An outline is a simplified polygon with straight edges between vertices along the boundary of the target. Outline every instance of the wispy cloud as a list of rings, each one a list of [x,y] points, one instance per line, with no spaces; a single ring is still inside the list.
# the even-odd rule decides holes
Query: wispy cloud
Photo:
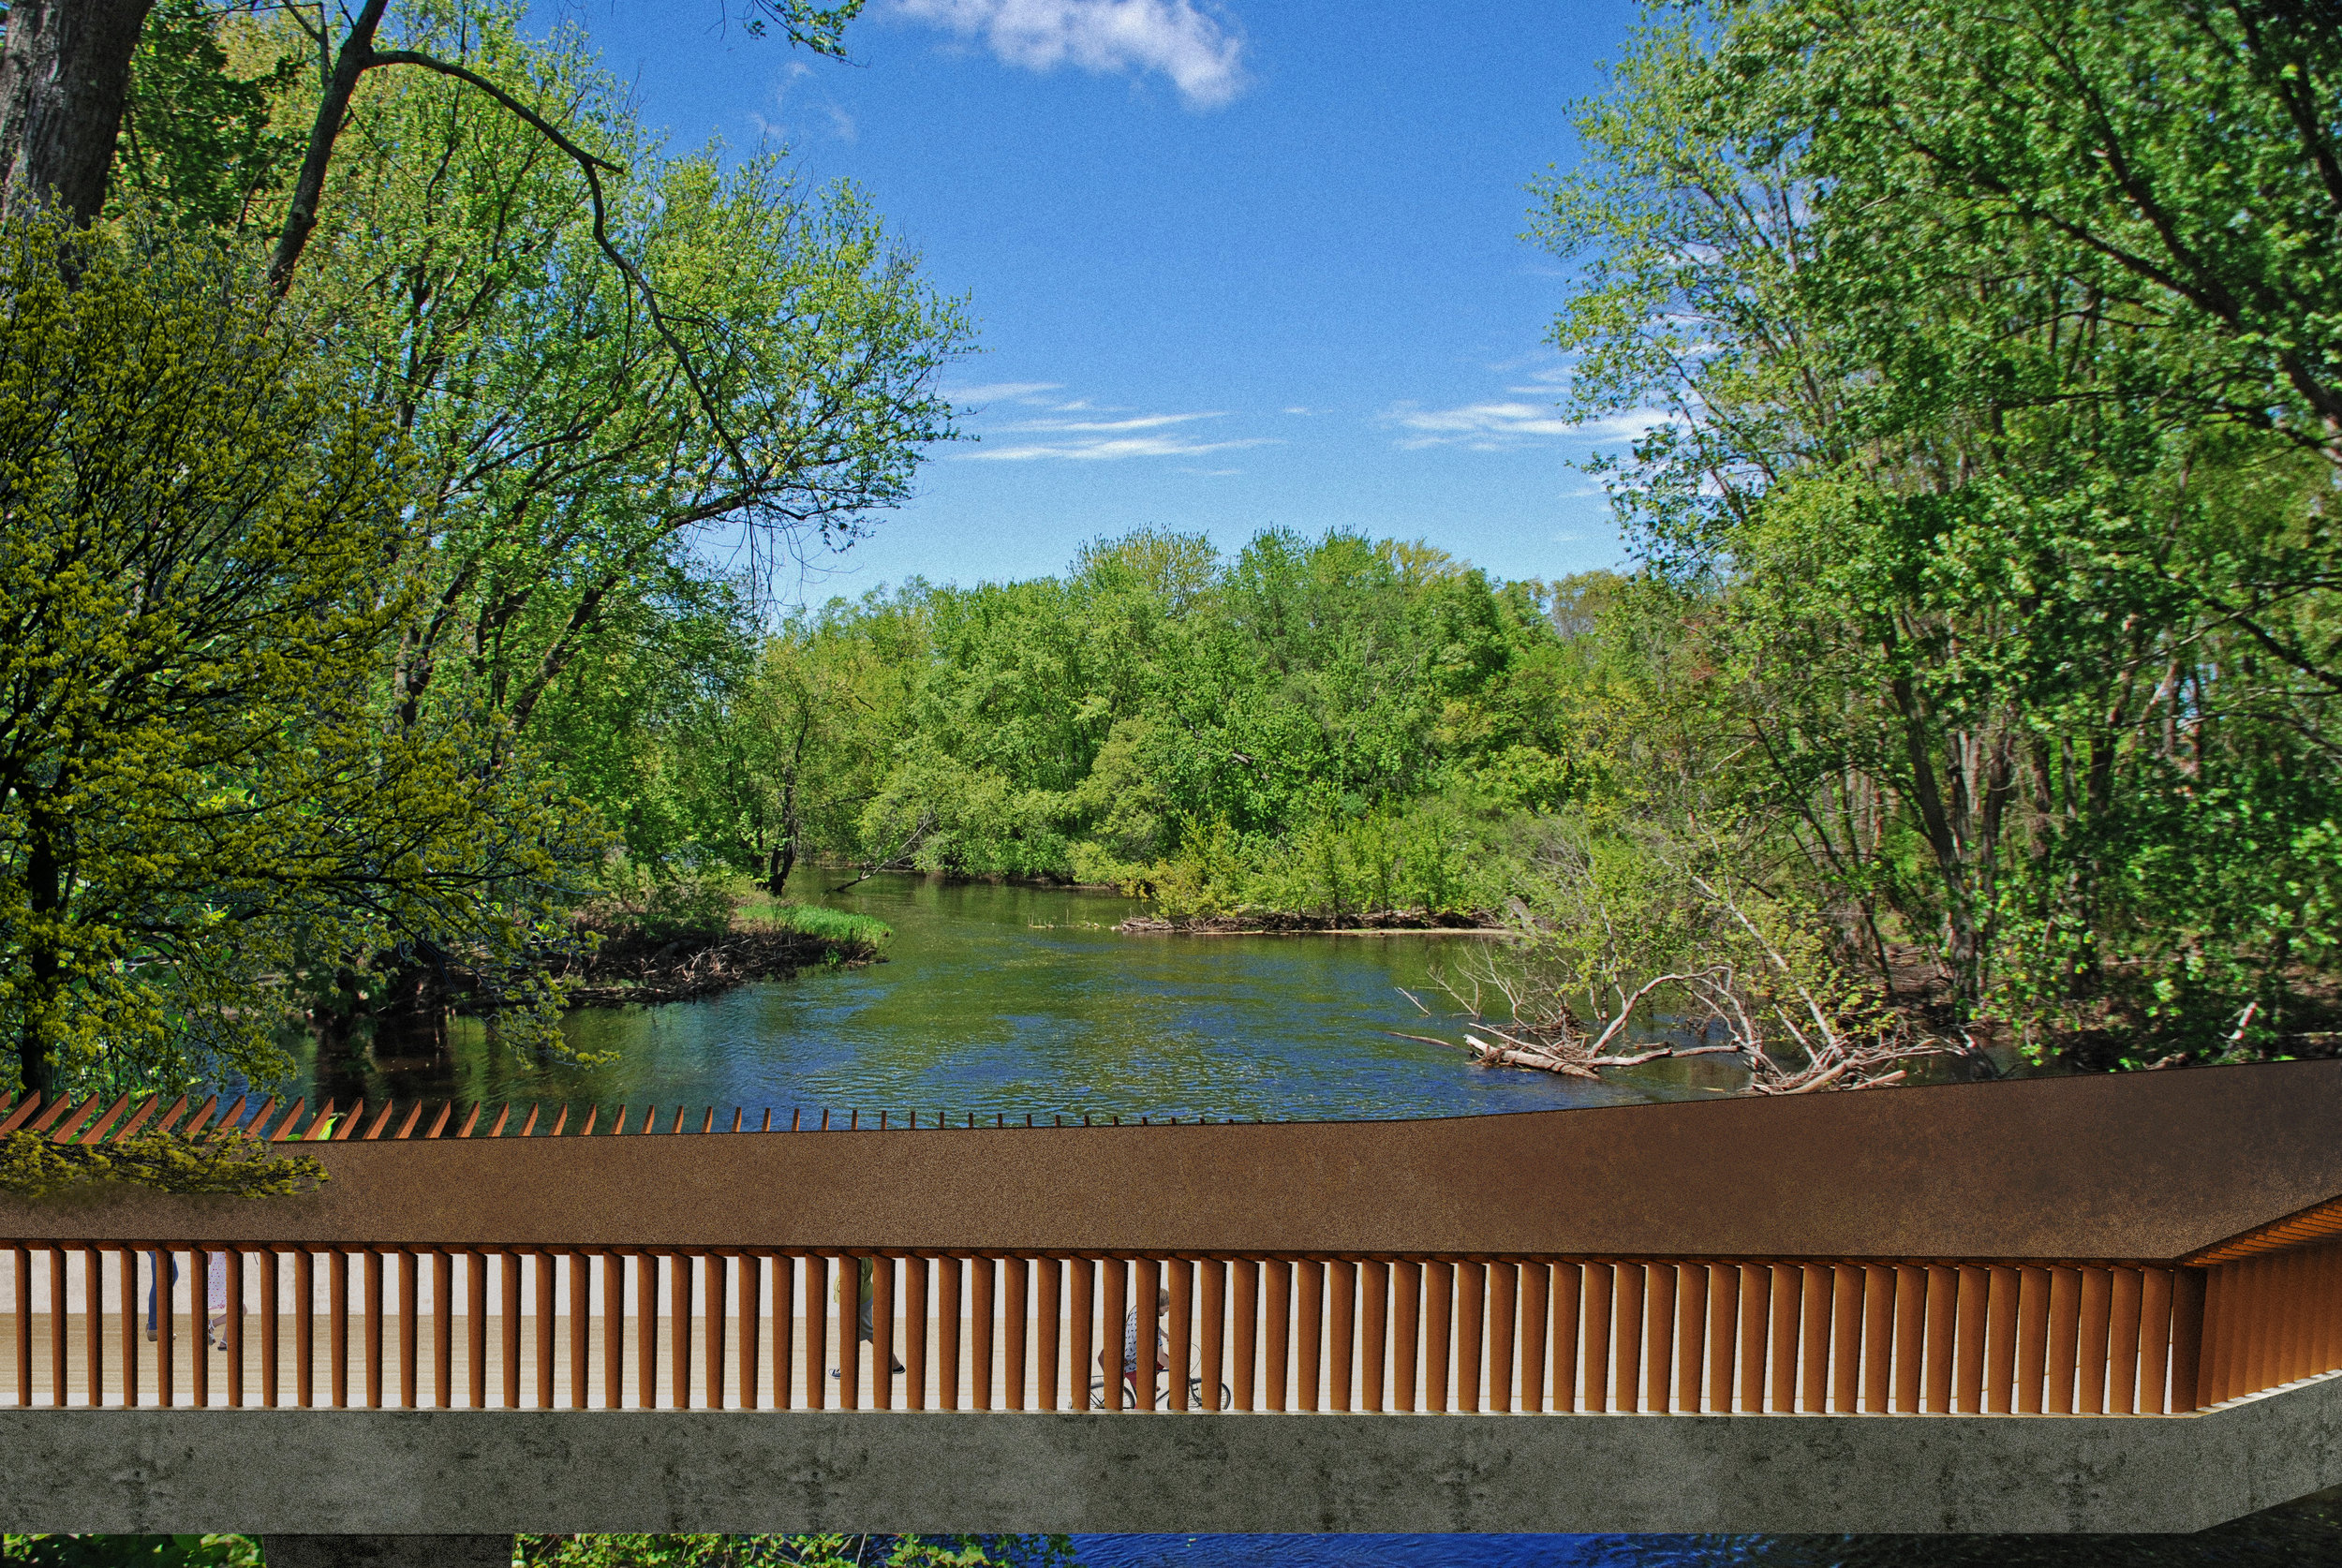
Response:
[[[1272,443],[1268,438],[1233,436],[1215,436],[1196,427],[1230,417],[1223,410],[1145,412],[1099,405],[1087,398],[1065,398],[1061,382],[1003,381],[947,389],[945,393],[970,416],[979,443],[955,451],[955,459],[981,461],[1107,461],[1153,458],[1186,458]]]
[[[1003,401],[1038,402],[1038,394],[1062,389],[1062,382],[1004,381],[942,389],[945,396],[956,406],[984,405]]]
[[[1168,79],[1191,109],[1220,108],[1242,90],[1243,39],[1229,22],[1196,0],[895,0],[895,13],[946,29],[963,38],[978,38],[1003,63],[1043,73],[1069,64],[1094,74],[1156,72]]]
[[[1571,421],[1562,415],[1557,401],[1566,394],[1573,371],[1567,364],[1546,364],[1526,371],[1519,383],[1504,388],[1503,396],[1447,407],[1427,407],[1412,401],[1394,405],[1381,416],[1381,422],[1401,431],[1396,444],[1406,451],[1451,445],[1480,451],[1504,451],[1543,442],[1562,441],[1592,446],[1632,440],[1657,426],[1676,422],[1676,416],[1660,408],[1638,408],[1590,421]],[[1521,375],[1522,365],[1497,366]]]

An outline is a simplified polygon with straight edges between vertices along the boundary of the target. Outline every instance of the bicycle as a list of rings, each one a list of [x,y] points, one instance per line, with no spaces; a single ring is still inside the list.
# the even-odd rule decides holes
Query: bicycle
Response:
[[[1188,1409],[1195,1409],[1205,1404],[1205,1384],[1200,1373],[1191,1375],[1187,1381]],[[1090,1409],[1105,1410],[1106,1378],[1103,1374],[1090,1380],[1089,1387]],[[1218,1384],[1219,1402],[1215,1408],[1223,1411],[1233,1408],[1233,1393],[1228,1383],[1223,1382]],[[1154,1396],[1153,1408],[1160,1410],[1168,1408],[1170,1389],[1166,1384]],[[1134,1405],[1138,1398],[1134,1380],[1127,1377],[1123,1380],[1128,1402]]]

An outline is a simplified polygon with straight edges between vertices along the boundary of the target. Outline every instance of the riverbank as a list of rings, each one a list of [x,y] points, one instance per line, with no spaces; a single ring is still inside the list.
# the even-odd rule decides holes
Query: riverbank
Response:
[[[1502,938],[1507,930],[1491,917],[1387,910],[1323,914],[1280,911],[1246,911],[1235,914],[1166,918],[1157,915],[1134,915],[1119,923],[1114,929],[1124,935],[1249,936],[1310,935],[1345,937],[1436,936]]]
[[[767,902],[761,917],[735,911],[730,924],[719,929],[646,931],[639,928],[595,928],[600,941],[592,953],[578,955],[558,974],[572,984],[567,1001],[574,1007],[614,1007],[700,999],[756,982],[787,979],[806,969],[850,968],[883,961],[882,947],[893,933],[876,919],[812,906],[776,906]]]

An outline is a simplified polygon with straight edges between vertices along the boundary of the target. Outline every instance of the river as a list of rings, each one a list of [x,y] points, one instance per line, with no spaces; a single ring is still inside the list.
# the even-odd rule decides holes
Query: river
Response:
[[[879,877],[832,895],[838,873],[808,869],[793,880],[791,895],[875,916],[895,929],[886,962],[746,987],[702,1002],[572,1013],[564,1028],[579,1053],[611,1058],[595,1064],[530,1062],[494,1049],[477,1025],[458,1025],[447,1058],[303,1060],[304,1091],[348,1096],[749,1107],[929,1121],[932,1117],[1346,1119],[1482,1114],[1694,1096],[1738,1087],[1739,1075],[1720,1058],[1608,1072],[1602,1083],[1473,1066],[1459,1049],[1401,1039],[1388,1032],[1458,1035],[1454,1017],[1428,1020],[1404,992],[1448,1014],[1432,971],[1463,959],[1479,939],[1465,937],[1125,937],[1113,927],[1139,906],[1098,892]],[[2342,1496],[2329,1493],[2193,1537],[1080,1536],[1074,1543],[1084,1568],[1555,1568],[1561,1565],[1803,1568],[2085,1568],[2342,1561]]]

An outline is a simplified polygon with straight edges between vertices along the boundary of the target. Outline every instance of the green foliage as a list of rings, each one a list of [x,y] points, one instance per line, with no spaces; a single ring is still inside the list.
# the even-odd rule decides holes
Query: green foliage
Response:
[[[378,685],[416,595],[413,575],[386,568],[409,543],[407,462],[394,432],[351,395],[304,324],[207,242],[152,235],[130,244],[31,223],[0,232],[0,622],[11,629],[0,645],[0,1043],[29,1082],[167,1087],[228,1068],[265,1082],[287,1067],[274,1030],[295,1000],[288,977],[423,933],[534,1001],[548,1034],[550,993],[528,973],[527,951],[562,936],[556,901],[565,875],[596,848],[571,800],[492,760],[511,751],[504,731],[466,715],[386,732]]]
[[[520,1536],[515,1568],[1073,1568],[1075,1559],[1065,1537],[1004,1535],[914,1536],[813,1534],[749,1536],[680,1535]]]
[[[314,1157],[281,1152],[266,1142],[229,1128],[192,1136],[146,1129],[94,1146],[56,1143],[45,1134],[21,1131],[0,1140],[0,1191],[37,1199],[85,1187],[119,1184],[176,1193],[252,1197],[293,1196],[315,1191],[331,1176]]]
[[[226,20],[198,0],[159,0],[147,18],[136,49],[110,189],[111,203],[118,211],[134,204],[167,214],[190,229],[235,229],[274,220],[270,197],[290,184],[304,148],[302,135],[272,128],[271,100],[296,81],[304,63],[298,52],[288,50],[265,68],[248,77],[235,69],[220,32]]]
[[[1086,547],[1065,576],[956,589],[912,585],[792,616],[747,667],[726,666],[699,704],[671,714],[647,770],[674,788],[660,830],[634,841],[646,855],[704,856],[767,877],[796,854],[949,873],[1109,881],[1149,892],[1175,917],[1290,912],[1336,919],[1373,912],[1454,918],[1498,908],[1507,890],[1507,848],[1530,815],[1571,797],[1601,776],[1596,743],[1576,709],[1589,661],[1549,614],[1599,590],[1589,584],[1498,584],[1427,547],[1267,532],[1230,562],[1198,538],[1147,531]]]
[[[91,1535],[31,1533],[0,1535],[0,1561],[25,1562],[40,1568],[261,1568],[262,1558],[259,1537],[245,1535]]]
[[[1598,465],[1653,574],[1608,623],[1645,655],[1623,663],[1629,710],[1654,717],[1668,689],[1696,710],[1669,723],[1696,765],[1661,774],[1669,806],[1755,822],[1747,872],[1817,899],[1883,979],[1912,950],[1932,957],[1958,1017],[1996,1017],[2031,1040],[2085,1041],[2084,1059],[2112,1065],[2271,1048],[2305,1017],[2304,983],[2331,965],[2336,680],[2333,520],[2341,453],[2342,293],[2328,236],[2342,210],[2329,104],[2342,73],[2342,37],[2303,13],[2218,3],[2157,9],[2111,0],[2002,12],[1855,0],[1730,1],[1656,12],[1615,72],[1616,91],[1579,111],[1586,163],[1548,185],[1542,234],[1582,268],[1555,340],[1577,357],[1579,416],[1654,407],[1669,415],[1623,463]]]

